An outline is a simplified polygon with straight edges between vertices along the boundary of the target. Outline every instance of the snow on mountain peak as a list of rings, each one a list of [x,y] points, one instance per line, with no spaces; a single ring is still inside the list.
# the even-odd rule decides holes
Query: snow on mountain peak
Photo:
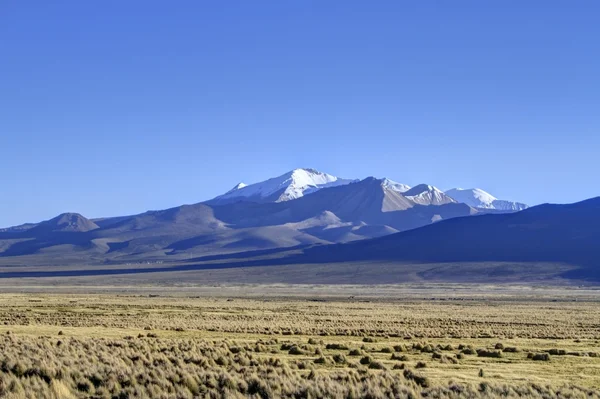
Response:
[[[247,186],[247,184],[246,184],[242,182],[239,183],[226,193],[227,194],[234,192],[243,188]]]
[[[439,205],[457,202],[453,199],[440,190],[433,186],[425,184],[420,184],[403,193],[404,196],[409,199],[415,203],[422,205]]]
[[[230,191],[225,194],[214,199],[214,201],[227,201],[237,199],[251,199],[265,201],[281,202],[296,199],[325,187],[329,187],[348,184],[354,181],[350,179],[341,179],[335,176],[312,169],[308,168],[295,169],[280,176],[257,183],[243,186]]]
[[[411,187],[405,184],[398,183],[387,178],[382,179],[382,187],[387,188],[397,192],[404,193],[407,191],[411,189]]]
[[[527,205],[521,203],[497,199],[497,198],[481,189],[477,188],[469,189],[456,188],[446,191],[446,194],[457,201],[464,203],[475,208],[496,210],[505,211],[519,211],[527,208]]]
[[[488,193],[481,189],[477,188],[469,189],[456,188],[446,191],[446,194],[450,196],[459,202],[463,202],[471,206],[486,208],[490,206],[497,198]]]
[[[358,181],[353,179],[344,179],[309,168],[298,168],[281,175],[261,182],[248,185],[240,183],[224,194],[215,198],[209,202],[221,204],[243,200],[258,202],[282,202],[296,199],[324,188],[349,184]],[[509,201],[500,200],[480,188],[466,189],[456,188],[444,192],[433,186],[426,184],[420,184],[414,187],[399,183],[387,178],[377,179],[373,177],[372,180],[377,182],[385,189],[397,192],[416,204],[423,205],[440,205],[457,202],[466,204],[474,208],[504,211],[518,211],[528,208],[525,204]]]

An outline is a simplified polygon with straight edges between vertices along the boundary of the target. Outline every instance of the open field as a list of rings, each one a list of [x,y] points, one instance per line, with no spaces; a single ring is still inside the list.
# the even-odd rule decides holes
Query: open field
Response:
[[[154,290],[152,294],[137,292],[90,293],[52,294],[41,291],[33,293],[7,293],[0,295],[0,398],[138,398],[247,397],[265,398],[368,397],[562,397],[585,398],[600,397],[600,297],[593,292],[561,289],[532,292],[525,289],[484,294],[475,290],[447,288],[429,296],[423,287],[354,289],[359,294],[350,296],[340,288],[315,287],[286,291],[281,287],[278,295],[260,297],[242,289],[220,288],[221,296],[210,295],[211,289],[194,291]]]

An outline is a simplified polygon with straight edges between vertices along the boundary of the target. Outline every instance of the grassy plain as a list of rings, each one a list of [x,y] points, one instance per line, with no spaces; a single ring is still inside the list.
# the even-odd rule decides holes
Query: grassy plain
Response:
[[[408,296],[368,295],[311,295],[309,290],[303,295],[261,297],[236,295],[231,290],[228,297],[185,294],[169,291],[159,294],[123,293],[29,294],[12,293],[0,294],[0,397],[15,398],[219,398],[242,397],[268,398],[287,397],[301,398],[470,397],[550,397],[583,398],[600,397],[600,304],[594,295],[578,298],[570,293],[555,296],[493,295],[464,295],[448,293],[437,297],[413,294]]]

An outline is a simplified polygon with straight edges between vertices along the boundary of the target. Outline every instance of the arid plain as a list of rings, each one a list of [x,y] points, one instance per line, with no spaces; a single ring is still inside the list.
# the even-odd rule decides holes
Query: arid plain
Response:
[[[20,285],[11,288],[5,285],[0,300],[0,396],[10,398],[218,398],[241,397],[269,398],[366,397],[546,397],[589,398],[600,396],[600,305],[596,291],[572,288],[444,286],[225,286],[176,288],[154,287],[57,287]]]

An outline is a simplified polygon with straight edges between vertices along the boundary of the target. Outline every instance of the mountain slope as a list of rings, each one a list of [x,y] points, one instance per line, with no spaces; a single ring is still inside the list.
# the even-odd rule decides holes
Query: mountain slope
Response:
[[[296,200],[276,203],[240,203],[214,207],[216,217],[231,225],[244,227],[274,225],[286,223],[297,223],[328,211],[343,222],[362,223],[373,225],[386,225],[397,230],[403,230],[419,227],[432,222],[450,217],[467,216],[475,212],[472,208],[464,204],[458,204],[453,201],[440,207],[431,207],[415,203],[407,197],[393,189],[388,188],[383,179],[368,178],[361,181],[341,186],[324,189]]]
[[[446,191],[446,194],[450,197],[459,202],[467,204],[475,208],[486,209],[511,212],[509,211],[520,211],[528,208],[528,206],[522,203],[498,199],[483,190],[477,188],[471,189],[466,189],[457,188]]]
[[[383,260],[417,262],[479,262],[492,261],[515,262],[562,262],[586,267],[597,272],[600,268],[600,246],[597,241],[600,236],[600,197],[574,204],[564,205],[540,205],[517,213],[503,214],[491,214],[466,218],[456,218],[417,229],[370,240],[307,251],[311,257],[339,261],[360,259],[365,260]]]

